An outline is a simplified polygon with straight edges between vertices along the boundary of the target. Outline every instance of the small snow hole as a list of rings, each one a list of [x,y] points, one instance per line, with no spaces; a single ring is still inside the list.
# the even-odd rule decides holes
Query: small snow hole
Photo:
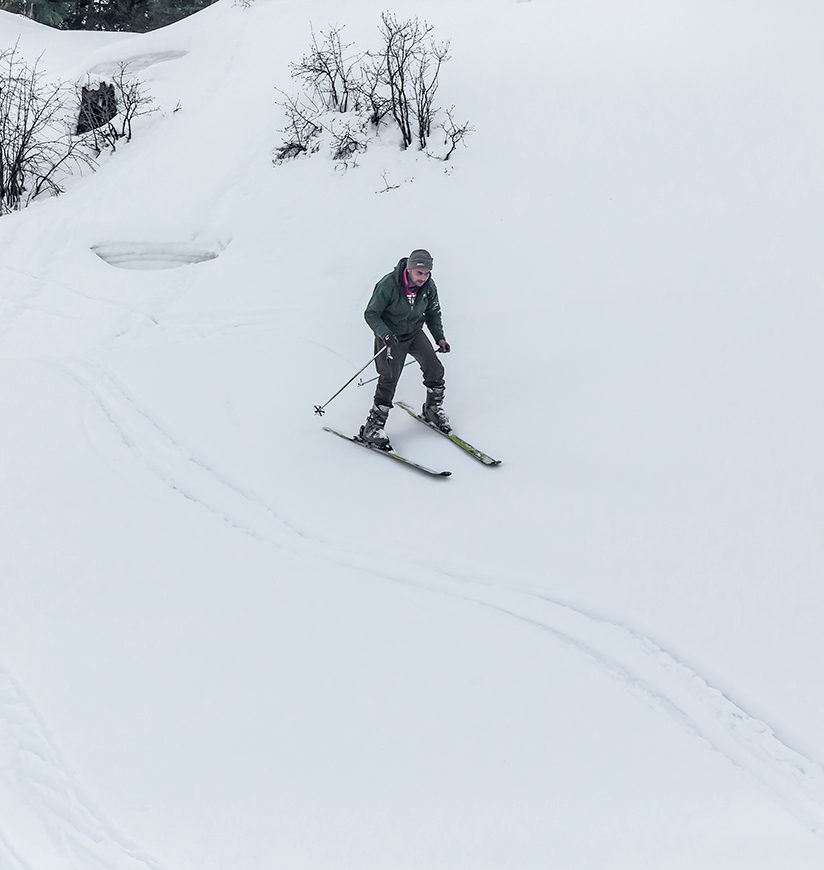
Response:
[[[199,263],[218,258],[218,254],[213,250],[198,248],[185,244],[169,243],[165,244],[149,243],[107,243],[91,246],[94,253],[108,264],[118,268],[134,270],[156,270],[177,268],[186,265]]]

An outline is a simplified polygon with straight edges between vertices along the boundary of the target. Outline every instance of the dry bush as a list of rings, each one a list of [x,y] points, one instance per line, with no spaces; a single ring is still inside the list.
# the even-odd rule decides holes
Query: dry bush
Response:
[[[275,151],[275,162],[320,150],[322,138],[328,139],[332,159],[345,162],[368,147],[368,126],[376,136],[389,120],[400,134],[402,149],[414,145],[434,157],[428,150],[434,122],[439,111],[435,101],[443,66],[449,59],[449,42],[435,42],[433,27],[419,18],[401,19],[386,11],[381,17],[382,49],[378,52],[359,52],[342,40],[343,26],[336,26],[312,35],[308,52],[296,63],[290,64],[291,76],[303,89],[296,97],[288,96],[280,90],[278,103],[285,112],[287,120],[283,142]],[[440,125],[445,135],[444,147],[449,149],[441,159],[448,160],[458,146],[473,131],[468,123],[456,124],[450,108],[446,122]],[[357,117],[343,125],[335,120],[335,114]]]
[[[90,106],[79,93],[80,106],[78,122],[78,130],[85,129],[98,157],[105,148],[115,151],[118,143],[122,140],[130,143],[133,133],[133,123],[136,118],[156,111],[152,106],[154,99],[147,91],[143,82],[130,76],[127,62],[120,62],[110,85],[105,82],[100,83],[100,87],[110,87],[113,93],[114,111],[107,111],[103,117],[96,117],[95,106]]]
[[[48,81],[39,66],[39,58],[32,66],[21,58],[17,45],[0,53],[0,215],[24,207],[43,192],[57,195],[62,192],[60,181],[73,168],[92,165],[85,143],[73,137],[69,104],[71,91],[62,83]]]

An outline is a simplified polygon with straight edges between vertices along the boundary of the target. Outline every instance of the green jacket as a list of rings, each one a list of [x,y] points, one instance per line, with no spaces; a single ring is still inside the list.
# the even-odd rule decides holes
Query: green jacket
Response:
[[[393,334],[401,341],[409,340],[426,325],[436,343],[444,337],[440,307],[436,285],[431,277],[418,289],[414,305],[410,305],[406,297],[403,274],[408,259],[402,258],[394,270],[386,275],[377,283],[364,313],[365,320],[378,338],[382,338],[389,333]]]

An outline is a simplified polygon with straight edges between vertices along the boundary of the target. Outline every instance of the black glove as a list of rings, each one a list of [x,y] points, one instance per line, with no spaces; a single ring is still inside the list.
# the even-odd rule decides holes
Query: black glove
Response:
[[[439,348],[442,353],[449,353],[451,349],[449,344],[444,337],[437,342]]]
[[[396,336],[391,333],[387,333],[383,338],[386,348],[386,356],[388,360],[393,360],[393,348],[397,346],[399,342]]]

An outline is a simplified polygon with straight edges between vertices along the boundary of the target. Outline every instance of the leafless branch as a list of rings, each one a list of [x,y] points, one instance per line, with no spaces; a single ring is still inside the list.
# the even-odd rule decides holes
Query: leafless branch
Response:
[[[313,149],[313,141],[322,133],[322,127],[317,120],[319,113],[317,106],[305,95],[292,96],[283,91],[277,90],[283,98],[277,102],[285,109],[287,122],[286,126],[281,132],[285,134],[287,140],[275,151],[275,162],[279,162],[307,153]]]
[[[444,161],[448,161],[458,145],[462,143],[465,145],[465,138],[475,132],[474,128],[467,122],[459,125],[455,122],[453,114],[454,110],[454,106],[446,111],[447,119],[447,123],[440,126],[445,135],[444,144],[450,146],[448,151],[443,158]]]
[[[73,139],[68,106],[70,92],[62,82],[47,82],[39,66],[39,59],[30,66],[21,58],[17,45],[0,53],[0,214],[5,214],[25,206],[35,197],[44,192],[55,194],[62,192],[60,179],[71,166],[89,166],[93,163],[83,143]]]
[[[404,149],[413,143],[412,122],[414,99],[414,84],[415,70],[420,64],[421,52],[426,53],[425,42],[433,30],[432,26],[417,19],[399,20],[393,13],[383,12],[381,18],[381,31],[383,38],[383,52],[385,76],[388,87],[392,114],[400,130]]]
[[[292,78],[301,82],[320,103],[325,110],[345,112],[358,108],[357,104],[359,91],[357,84],[357,70],[363,55],[351,54],[352,43],[344,44],[341,40],[342,25],[330,28],[328,32],[321,31],[318,38],[313,29],[309,50],[297,63],[290,64]]]
[[[386,78],[383,56],[366,53],[362,60],[360,69],[361,75],[358,85],[361,102],[368,108],[369,116],[369,121],[375,129],[379,128],[384,118],[390,113],[392,108],[391,99],[385,94]]]
[[[401,184],[390,184],[387,178],[387,172],[385,169],[382,174],[382,178],[384,183],[384,188],[375,192],[380,194],[388,192],[392,190],[400,188]]]
[[[331,136],[331,142],[332,156],[335,161],[346,163],[358,153],[366,151],[367,147],[367,137],[365,132],[366,122],[354,123],[347,118],[343,124],[333,124],[330,130]]]
[[[304,88],[300,95],[280,101],[287,115],[286,139],[275,152],[276,162],[320,148],[316,140],[325,129],[329,134],[333,159],[344,162],[366,146],[369,138],[365,129],[370,125],[376,133],[390,117],[401,134],[401,145],[405,149],[416,143],[420,149],[426,151],[438,109],[435,101],[443,65],[449,60],[449,41],[437,42],[433,39],[433,27],[419,18],[401,19],[391,12],[383,12],[379,29],[383,43],[380,51],[358,53],[340,38],[344,27],[336,26],[317,34],[312,30],[309,49],[299,61],[290,65],[292,75]],[[455,136],[447,158],[454,152],[455,147],[471,130],[468,124],[459,127],[450,119],[447,136]],[[365,124],[342,128],[328,119],[333,114],[357,115]]]
[[[435,112],[434,99],[438,87],[441,67],[448,59],[449,41],[438,44],[433,42],[421,48],[412,71],[412,77],[414,93],[414,113],[416,118],[418,143],[421,149],[425,149],[431,132],[431,126]]]
[[[152,106],[154,98],[146,92],[144,82],[130,76],[127,62],[120,62],[111,83],[99,82],[97,88],[92,88],[90,84],[81,88],[78,96],[80,103],[77,132],[88,137],[98,155],[106,148],[115,151],[120,140],[131,141],[133,133],[133,123],[136,118],[156,111]]]

